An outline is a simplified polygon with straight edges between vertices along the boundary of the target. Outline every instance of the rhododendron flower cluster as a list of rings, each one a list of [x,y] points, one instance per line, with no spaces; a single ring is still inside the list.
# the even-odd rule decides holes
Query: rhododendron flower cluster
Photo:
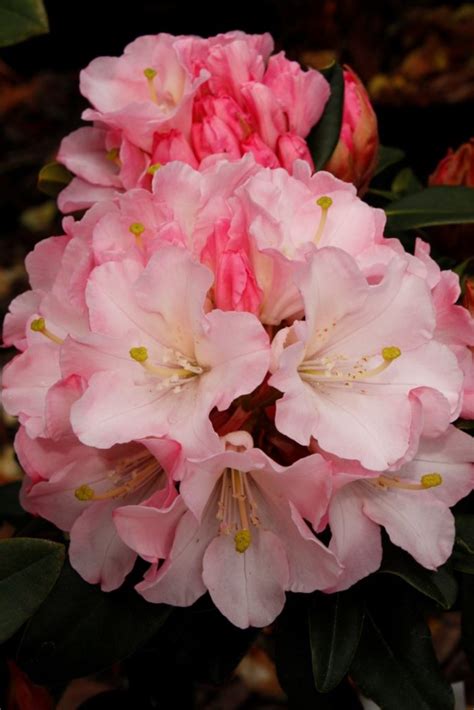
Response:
[[[282,166],[291,171],[296,158],[300,158],[314,165],[305,139],[322,114],[329,95],[329,85],[322,75],[313,69],[303,70],[298,63],[288,60],[282,52],[272,56],[273,41],[269,34],[249,35],[239,32],[231,32],[207,39],[190,36],[175,37],[167,34],[141,37],[126,47],[121,57],[99,57],[81,72],[81,93],[93,106],[84,112],[83,119],[94,122],[92,126],[78,129],[63,140],[58,157],[76,176],[59,197],[59,207],[66,212],[88,207],[96,201],[110,197],[116,192],[136,187],[149,187],[152,176],[159,166],[173,160],[181,160],[197,168],[206,157],[222,153],[231,161],[251,152],[261,165],[273,167]]]
[[[385,214],[358,199],[355,187],[323,171],[313,174],[307,158],[288,163],[281,144],[300,146],[327,99],[327,86],[317,73],[304,73],[279,55],[263,64],[272,48],[269,38],[231,34],[212,39],[144,37],[130,45],[121,59],[97,59],[82,75],[83,90],[95,107],[85,114],[97,124],[67,138],[61,149],[62,159],[77,172],[66,199],[92,205],[82,218],[64,217],[64,234],[41,241],[26,260],[31,289],[13,300],[4,328],[4,341],[20,351],[3,373],[3,404],[21,423],[15,446],[26,475],[22,490],[23,506],[70,533],[70,563],[86,580],[109,592],[122,584],[138,556],[150,564],[136,591],[149,601],[187,607],[207,591],[220,611],[239,627],[268,625],[283,609],[286,592],[339,591],[378,569],[382,559],[381,529],[428,570],[444,564],[452,550],[455,532],[450,506],[473,490],[473,439],[452,425],[459,416],[472,417],[474,322],[468,311],[458,304],[459,282],[454,272],[440,270],[420,239],[412,256],[397,239],[384,238]],[[235,131],[243,128],[233,153],[219,131]]]

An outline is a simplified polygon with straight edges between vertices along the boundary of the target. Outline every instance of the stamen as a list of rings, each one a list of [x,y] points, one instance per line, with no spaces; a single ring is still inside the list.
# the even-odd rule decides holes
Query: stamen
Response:
[[[321,359],[321,364],[328,365],[324,368],[316,369],[310,366],[316,364],[317,360],[304,362],[298,369],[300,374],[312,376],[324,380],[344,382],[351,382],[376,376],[388,368],[391,363],[396,359],[401,356],[401,350],[395,346],[390,346],[382,349],[381,354],[383,361],[380,365],[370,370],[366,369],[366,364],[370,358],[366,356],[359,359],[350,370],[344,372],[343,370],[335,370],[330,360]],[[343,360],[342,356],[338,359]]]
[[[86,484],[84,484],[75,490],[75,496],[78,500],[83,501],[91,501],[94,497],[94,493],[93,489]]]
[[[148,352],[147,348],[143,346],[130,348],[129,353],[131,358],[142,365],[150,374],[157,375],[168,380],[168,384],[178,385],[180,379],[187,379],[203,373],[203,368],[188,361],[184,357],[177,354],[176,359],[183,367],[177,367],[157,365],[153,365],[148,362]]]
[[[246,473],[233,469],[225,469],[222,475],[222,480],[217,512],[216,516],[220,523],[219,529],[220,533],[225,535],[234,534],[234,540],[235,550],[240,553],[244,553],[249,547],[252,541],[252,536],[250,530],[251,526],[260,527],[260,521],[257,514],[257,504],[251,493]]]
[[[128,494],[155,480],[162,471],[156,460],[147,454],[141,457],[119,463],[115,469],[108,477],[112,476],[115,482],[120,483],[100,494],[96,494],[93,488],[86,484],[81,485],[75,492],[75,497],[81,501],[102,501],[119,498]]]
[[[42,317],[36,319],[31,322],[30,327],[33,332],[39,332],[56,344],[61,345],[63,344],[64,340],[60,338],[46,328],[45,319]]]
[[[153,176],[162,166],[162,164],[158,162],[153,164],[152,164],[148,167],[147,172],[149,174]]]
[[[156,90],[154,83],[154,79],[157,75],[157,71],[151,67],[144,69],[143,73],[148,82],[148,86],[151,100],[158,105],[158,98]]]
[[[136,243],[139,248],[143,248],[143,241],[141,236],[145,230],[145,226],[141,223],[137,222],[133,223],[129,226],[129,231],[135,236]]]
[[[321,207],[321,215],[320,220],[317,231],[314,238],[314,243],[318,244],[322,236],[325,226],[327,219],[327,215],[329,208],[333,202],[331,198],[327,196],[322,196],[316,200],[316,204]]]
[[[371,484],[383,489],[393,488],[403,490],[413,490],[417,491],[427,489],[441,485],[443,481],[442,476],[438,473],[430,473],[422,476],[419,483],[413,483],[401,480],[397,477],[392,477],[384,475],[381,475],[377,478],[369,480]]]

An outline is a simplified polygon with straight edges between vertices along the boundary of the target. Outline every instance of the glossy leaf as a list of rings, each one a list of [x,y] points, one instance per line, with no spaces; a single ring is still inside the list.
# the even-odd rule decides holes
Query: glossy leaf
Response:
[[[462,644],[468,658],[471,669],[474,669],[474,582],[474,577],[470,575],[462,574],[461,587],[462,591],[461,598],[461,610]]]
[[[393,545],[389,545],[385,548],[383,561],[378,573],[394,575],[402,579],[415,589],[425,596],[431,599],[445,609],[450,609],[456,600],[458,590],[456,581],[446,568],[441,568],[436,571],[427,570],[418,564],[408,553]]]
[[[322,116],[320,120],[312,130],[307,139],[308,145],[314,161],[315,170],[321,170],[329,160],[338,142],[341,130],[344,95],[344,81],[342,68],[338,63],[334,63],[326,69],[320,70],[330,84],[331,93]]]
[[[377,166],[375,170],[374,176],[378,175],[387,169],[387,168],[400,162],[405,158],[405,153],[401,149],[380,145],[379,150]]]
[[[86,584],[67,562],[55,587],[45,603],[31,620],[25,631],[19,651],[19,662],[36,682],[45,683],[65,680],[101,670],[128,656],[152,637],[164,623],[171,611],[169,607],[145,602],[134,590],[124,589],[111,593],[103,593],[98,586]]]
[[[470,574],[474,574],[474,515],[464,514],[456,515],[456,535],[455,544],[451,560],[454,568],[459,571]]]
[[[288,697],[288,706],[290,710],[352,710],[362,710],[362,706],[352,687],[345,681],[329,693],[321,693],[316,690],[313,676],[308,617],[308,600],[307,595],[289,595],[284,610],[278,619],[275,635],[276,651],[276,666],[279,680]]]
[[[11,637],[36,611],[44,601],[50,592],[58,578],[64,561],[64,549],[62,545],[44,540],[39,540],[27,538],[14,538],[0,541],[0,644]]]
[[[385,208],[387,219],[386,234],[392,234],[403,231],[436,225],[474,223],[474,188],[459,186],[434,186],[406,196],[393,202]]]
[[[47,15],[42,0],[0,0],[0,46],[6,46],[20,42],[36,35],[47,33],[49,30]]]
[[[313,594],[309,603],[309,629],[313,672],[316,688],[321,692],[328,692],[337,686],[346,676],[359,642],[364,616],[364,606],[357,591],[353,589],[347,591],[329,595],[318,593]]]
[[[64,166],[57,162],[53,162],[44,166],[40,171],[38,177],[38,189],[45,194],[55,198],[69,183],[73,176]]]
[[[385,710],[452,710],[455,705],[451,688],[440,672],[431,641],[429,629],[423,619],[417,613],[410,599],[399,599],[395,607],[386,608],[382,598],[377,614],[367,610],[360,642],[351,667],[351,676],[363,693]]]

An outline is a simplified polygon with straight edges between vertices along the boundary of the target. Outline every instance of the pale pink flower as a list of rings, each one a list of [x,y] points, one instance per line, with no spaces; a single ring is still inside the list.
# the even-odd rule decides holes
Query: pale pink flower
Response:
[[[200,461],[189,462],[180,487],[180,495],[167,510],[144,506],[126,506],[115,511],[114,519],[122,539],[154,565],[136,589],[149,601],[187,607],[208,590],[216,606],[236,627],[265,626],[273,621],[283,608],[286,591],[308,592],[334,585],[341,571],[337,560],[315,536],[305,520],[317,529],[326,510],[330,494],[331,479],[328,466],[318,454],[304,458],[287,468],[278,465],[260,450],[251,448],[246,451],[228,451]],[[156,563],[162,556],[158,545],[150,547],[150,540],[158,540],[172,532],[173,545],[160,567]]]
[[[167,506],[177,496],[170,477],[179,458],[180,447],[176,442],[154,439],[114,446],[104,451],[85,446],[73,436],[72,431],[66,432],[58,439],[38,438],[32,440],[22,427],[16,436],[15,449],[26,475],[22,483],[21,500],[23,507],[32,514],[42,516],[70,534],[69,558],[74,569],[89,583],[99,583],[105,592],[118,588],[135,564],[136,554],[118,536],[112,517],[113,511],[120,506],[148,501],[156,507]],[[161,546],[163,557],[170,549],[163,538],[155,542],[157,547]]]
[[[451,425],[444,434],[434,439],[423,438],[413,459],[399,470],[376,475],[372,472],[358,472],[341,460],[335,463],[334,484],[337,489],[330,502],[328,518],[332,534],[330,547],[344,566],[340,579],[331,591],[343,590],[379,568],[382,558],[382,551],[380,526],[384,527],[393,543],[406,550],[423,566],[429,569],[435,569],[446,561],[452,550],[455,533],[453,515],[448,508],[471,491],[474,485],[474,440]]]
[[[357,460],[368,469],[383,470],[406,457],[415,418],[412,398],[421,398],[427,419],[426,429],[441,430],[459,415],[462,374],[453,355],[447,347],[432,339],[435,324],[430,293],[424,281],[408,273],[404,260],[391,262],[382,281],[376,285],[369,285],[352,257],[337,248],[327,248],[316,251],[296,276],[305,307],[305,321],[298,321],[290,328],[279,331],[272,344],[274,359],[270,384],[284,393],[283,398],[277,401],[275,422],[278,430],[302,444],[309,444],[313,436],[323,449],[344,458]]]
[[[82,443],[102,448],[149,436],[166,436],[179,440],[186,452],[210,452],[215,444],[216,437],[208,416],[213,407],[224,411],[237,396],[251,392],[263,379],[268,369],[269,357],[268,336],[253,314],[213,310],[206,312],[206,295],[213,281],[211,271],[194,261],[184,249],[169,246],[158,250],[145,269],[134,261],[113,262],[97,267],[90,276],[86,294],[91,331],[90,335],[79,339],[67,338],[61,353],[63,376],[77,374],[86,379],[89,384],[84,394],[72,408],[71,419],[74,431]]]

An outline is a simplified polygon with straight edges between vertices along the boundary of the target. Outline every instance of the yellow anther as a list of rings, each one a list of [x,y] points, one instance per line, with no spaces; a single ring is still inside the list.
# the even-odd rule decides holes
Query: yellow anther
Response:
[[[443,480],[441,475],[438,473],[430,473],[422,476],[421,481],[423,488],[429,488],[436,487],[442,484]]]
[[[31,330],[35,332],[39,332],[43,333],[44,332],[46,328],[45,319],[44,320],[43,316],[32,321],[30,325]]]
[[[134,236],[138,237],[145,231],[145,227],[142,223],[136,222],[137,223],[133,223],[129,226],[129,230]]]
[[[147,172],[148,174],[153,175],[162,167],[161,163],[158,162],[153,164],[148,167]]]
[[[147,361],[148,357],[148,353],[147,348],[143,346],[135,347],[130,349],[129,353],[131,358],[139,363],[143,363]]]
[[[113,161],[117,160],[118,157],[119,159],[119,148],[115,147],[107,151],[106,156],[107,160]]]
[[[235,546],[235,550],[240,553],[244,553],[249,547],[251,543],[252,537],[251,539],[251,534],[249,529],[242,529],[237,532],[234,537]]]
[[[317,199],[316,204],[322,208],[323,210],[327,210],[333,204],[333,200],[328,196],[321,196],[321,197]]]
[[[157,73],[158,72],[154,69],[149,67],[143,70],[144,75],[148,80],[152,80],[156,77]]]
[[[75,496],[78,500],[83,501],[89,501],[93,499],[95,494],[93,489],[86,484],[84,484],[75,490]]]
[[[382,349],[382,355],[383,359],[387,361],[391,361],[396,359],[401,356],[401,351],[398,347],[394,346],[389,346],[391,347],[386,347]]]

